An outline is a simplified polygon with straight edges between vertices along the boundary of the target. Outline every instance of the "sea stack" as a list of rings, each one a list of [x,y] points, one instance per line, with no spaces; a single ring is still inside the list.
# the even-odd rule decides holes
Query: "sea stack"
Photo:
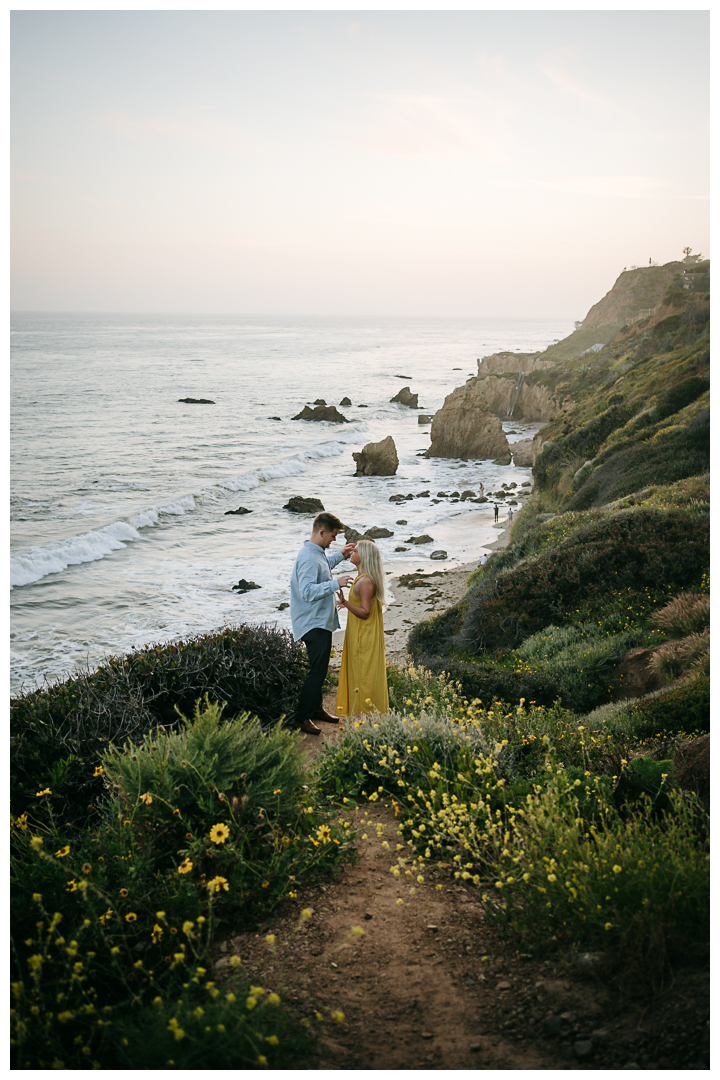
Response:
[[[435,457],[485,460],[509,455],[509,446],[499,418],[482,408],[472,386],[459,387],[446,397],[442,407],[433,418],[431,432],[431,444],[426,453],[427,457]]]

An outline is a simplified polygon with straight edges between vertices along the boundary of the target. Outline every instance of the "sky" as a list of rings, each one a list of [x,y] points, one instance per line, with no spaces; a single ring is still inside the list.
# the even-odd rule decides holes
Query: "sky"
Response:
[[[583,317],[626,267],[681,258],[684,246],[709,254],[709,16],[708,11],[174,11],[13,11],[11,19],[11,302],[13,310],[388,316]]]

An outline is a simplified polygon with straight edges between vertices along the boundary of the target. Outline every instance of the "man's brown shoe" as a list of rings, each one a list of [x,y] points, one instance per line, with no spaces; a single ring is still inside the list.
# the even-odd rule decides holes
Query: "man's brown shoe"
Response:
[[[299,729],[304,733],[314,735],[319,735],[322,733],[320,728],[319,728],[313,723],[312,719],[308,718],[300,725]]]
[[[313,720],[321,721],[326,723],[335,724],[339,723],[340,718],[328,713],[323,709],[316,712],[313,716]]]

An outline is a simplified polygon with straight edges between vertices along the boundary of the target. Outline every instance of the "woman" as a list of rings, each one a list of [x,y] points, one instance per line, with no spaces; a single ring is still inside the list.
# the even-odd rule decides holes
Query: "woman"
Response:
[[[363,539],[358,542],[349,559],[359,570],[346,600],[340,588],[337,606],[345,608],[348,612],[337,698],[336,713],[341,716],[373,712],[385,713],[389,709],[385,661],[385,648],[382,606],[384,599],[384,587],[382,561],[376,543]]]

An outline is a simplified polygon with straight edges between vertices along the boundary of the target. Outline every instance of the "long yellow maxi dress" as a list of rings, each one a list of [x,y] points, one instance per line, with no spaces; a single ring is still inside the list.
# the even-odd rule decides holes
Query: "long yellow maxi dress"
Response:
[[[339,716],[348,716],[361,713],[372,713],[376,708],[380,714],[389,710],[385,657],[385,645],[382,609],[375,595],[372,601],[370,613],[366,620],[360,619],[349,611],[345,635],[337,698],[336,711]],[[360,605],[353,589],[359,578],[355,578],[348,597],[349,602]]]

